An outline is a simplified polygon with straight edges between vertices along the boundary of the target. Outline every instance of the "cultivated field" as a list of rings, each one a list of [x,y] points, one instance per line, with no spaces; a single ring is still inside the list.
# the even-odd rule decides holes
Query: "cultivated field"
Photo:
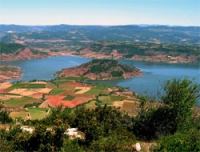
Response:
[[[78,81],[84,78],[76,78],[70,77],[68,78],[61,78],[49,81],[49,82],[44,81],[28,82],[6,83],[2,83],[0,86],[0,103],[4,106],[2,107],[11,111],[10,116],[14,119],[20,117],[25,120],[30,119],[34,120],[35,119],[41,119],[45,117],[49,114],[48,109],[51,108],[55,108],[62,105],[63,108],[69,107],[70,108],[74,108],[79,105],[85,106],[87,108],[92,109],[98,106],[102,106],[106,104],[110,106],[115,106],[120,108],[124,111],[130,112],[132,114],[131,108],[135,106],[137,107],[139,105],[134,102],[134,98],[133,93],[127,92],[121,92],[118,87],[113,87],[105,85],[97,84],[86,84]]]

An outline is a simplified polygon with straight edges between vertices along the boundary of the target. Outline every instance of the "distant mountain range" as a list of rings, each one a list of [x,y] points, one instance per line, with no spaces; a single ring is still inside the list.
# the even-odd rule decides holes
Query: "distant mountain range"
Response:
[[[66,25],[62,24],[64,25],[34,26],[10,25],[0,25],[0,36],[2,42],[14,42],[17,40],[31,39],[48,40],[53,40],[58,39],[62,40],[79,41],[119,41],[126,42],[147,43],[154,43],[158,44],[162,43],[169,44],[173,44],[196,45],[200,45],[200,27],[195,27],[193,26],[189,27],[177,26],[145,25],[134,25],[112,26],[90,26]]]
[[[187,29],[194,30],[199,30],[200,28],[200,27],[196,26],[187,26],[189,27],[183,26],[175,26],[159,25],[141,24],[137,25],[133,24],[134,25],[122,25],[110,26],[92,25],[69,25],[65,24],[57,25],[18,25],[12,24],[8,25],[4,24],[0,24],[0,31],[3,32],[13,31],[16,32],[23,32],[46,31],[64,31],[82,29],[91,29],[91,30],[103,28],[123,28],[130,27],[134,28],[136,27],[147,28],[151,27],[149,28],[167,29],[182,30],[180,31]]]

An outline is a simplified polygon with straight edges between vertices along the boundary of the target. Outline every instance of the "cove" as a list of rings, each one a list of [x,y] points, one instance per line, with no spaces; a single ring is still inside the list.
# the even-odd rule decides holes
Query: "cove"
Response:
[[[140,94],[148,93],[150,95],[156,95],[158,91],[162,90],[162,86],[165,81],[171,79],[175,78],[179,79],[180,78],[189,77],[190,79],[194,79],[194,82],[200,84],[200,64],[192,64],[187,63],[187,64],[156,63],[143,61],[124,60],[120,59],[119,61],[123,64],[131,65],[136,67],[140,69],[144,73],[144,77],[137,77],[126,79],[117,80],[99,81],[89,81],[87,82],[96,83],[107,84],[115,86],[119,86],[129,88],[130,90]],[[92,60],[91,58],[86,58],[75,56],[60,56],[56,57],[52,57],[43,59],[25,60],[20,61],[2,62],[3,65],[10,65],[17,66],[21,67],[21,70],[24,74],[22,78],[17,80],[12,81],[17,81],[21,80],[23,81],[27,81],[35,79],[42,80],[50,80],[56,78],[52,75],[61,69],[80,65],[84,63],[88,62]]]

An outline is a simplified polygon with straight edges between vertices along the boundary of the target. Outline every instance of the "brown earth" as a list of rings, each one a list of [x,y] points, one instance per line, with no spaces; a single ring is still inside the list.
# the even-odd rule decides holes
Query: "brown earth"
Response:
[[[15,53],[11,54],[6,54],[4,53],[0,54],[1,61],[5,61],[22,60],[27,60],[39,58],[45,58],[55,56],[75,55],[81,56],[83,57],[96,58],[101,59],[108,58],[119,59],[124,58],[125,54],[119,53],[118,50],[114,49],[113,50],[110,54],[105,54],[102,49],[98,52],[94,52],[88,47],[79,52],[78,52],[71,50],[61,50],[57,52],[54,52],[49,49],[39,48],[33,48],[38,51],[37,53],[33,53],[30,48],[27,47],[23,50],[17,50]],[[148,52],[152,54],[151,56],[145,56],[135,55],[131,58],[127,58],[125,59],[132,60],[144,60],[154,62],[159,62],[178,63],[185,63],[198,62],[198,58],[199,56],[192,55],[188,55],[184,53],[179,54],[179,55],[172,53],[174,52],[167,53],[172,55],[168,55],[164,52],[160,51],[161,52],[157,52],[151,51],[153,52]],[[15,41],[15,43],[23,44],[27,42],[50,42],[48,43],[57,42],[64,42],[68,40],[55,39],[57,40],[25,40],[27,41],[19,40]]]
[[[124,59],[131,60],[141,60],[153,62],[158,62],[175,63],[194,63],[198,62],[198,56],[192,55],[187,56],[187,55],[183,53],[177,56],[178,55],[170,56],[165,54],[167,53],[161,52],[158,53],[152,52],[152,56],[145,56],[135,55],[131,58],[126,58]],[[119,59],[124,58],[124,54],[120,53],[116,50],[113,50],[110,54],[106,55],[104,53],[100,52],[94,52],[89,49],[90,48],[83,49],[85,50],[80,51],[80,56],[85,57],[92,58],[96,58],[101,59],[108,58]],[[172,51],[171,54],[173,54]]]
[[[23,60],[27,60],[39,58],[44,58],[48,57],[48,55],[40,54],[41,53],[35,54],[30,50],[31,49],[27,47],[26,49],[25,47],[25,49],[21,51],[22,50],[18,51],[14,52],[16,53],[10,54],[6,54],[4,53],[0,54],[0,57],[2,61],[8,61]]]
[[[75,67],[64,69],[61,71],[56,73],[55,75],[58,77],[76,77],[83,76],[89,78],[87,79],[96,80],[109,80],[122,78],[126,79],[127,78],[138,76],[142,76],[143,74],[140,70],[132,66],[123,65],[118,62],[119,61],[113,60],[103,60],[99,59],[101,60],[93,60],[90,62]],[[117,73],[115,76],[112,72]]]
[[[47,100],[44,102],[48,103],[49,106],[53,107],[57,107],[62,105],[64,107],[62,108],[70,107],[68,108],[73,108],[77,106],[78,105],[88,102],[88,100],[92,99],[90,98],[92,97],[88,98],[90,97],[86,98],[88,97],[82,98],[75,98],[72,100],[62,100],[67,96],[60,96],[56,95],[58,96],[52,96],[48,95],[46,96]]]
[[[41,50],[36,48],[37,52],[38,51],[37,53],[33,53],[30,48],[27,47],[23,50],[18,50],[14,53],[10,54],[1,53],[0,55],[1,61],[8,61],[25,60],[29,60],[33,59],[46,58],[54,56],[59,56],[72,55],[77,54],[73,51],[69,51],[65,50],[57,52],[51,52],[51,50],[44,50],[46,49]]]
[[[0,65],[0,83],[4,82],[8,80],[17,79],[21,78],[23,74],[20,72],[20,67],[14,66],[8,66]]]

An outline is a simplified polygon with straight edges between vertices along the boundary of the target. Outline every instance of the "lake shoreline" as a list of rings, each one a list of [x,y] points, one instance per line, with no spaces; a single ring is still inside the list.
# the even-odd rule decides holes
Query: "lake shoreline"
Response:
[[[50,56],[41,57],[43,56],[38,56],[38,58],[21,59],[13,60],[12,59],[8,60],[1,60],[1,62],[7,62],[16,61],[29,60],[40,59],[44,59],[53,57],[68,56],[72,56],[85,58],[100,59],[111,59],[118,60],[122,59],[125,60],[142,61],[150,62],[155,63],[161,63],[178,64],[198,64],[199,62],[184,60],[184,62],[182,58],[179,62],[178,58],[174,58],[170,56],[167,56],[168,59],[166,60],[167,59],[160,60],[162,59],[156,59],[155,60],[156,56],[146,58],[148,57],[144,56],[134,56],[131,58],[126,58],[122,56],[114,56],[114,57],[110,55],[98,54],[94,54],[90,55],[86,54],[77,54],[76,52],[72,51],[62,52],[63,51],[59,52],[56,52],[58,53],[52,52],[48,55]]]
[[[134,61],[149,62],[151,64],[163,64],[161,63],[165,64],[174,65],[178,64],[187,65],[194,64],[192,65],[197,65],[200,63],[193,62],[195,63],[187,62],[165,62],[161,61],[163,62],[148,60],[136,59],[132,60],[134,59],[120,58],[113,58],[116,60],[121,60]],[[70,56],[75,57],[85,58],[98,59],[111,59],[107,57],[108,58],[102,57],[104,56],[99,56],[95,58],[94,57],[90,57],[86,55],[76,55],[72,54],[75,52],[71,52],[71,55],[68,51],[67,54],[58,55],[54,55],[56,54],[47,57],[41,58],[37,58],[22,60],[14,60],[17,61],[29,61],[33,60],[46,59],[56,57]],[[4,82],[12,80],[19,79],[23,76],[23,72],[21,71],[18,72],[18,76],[16,77],[12,77],[12,75],[9,76],[10,71],[9,73],[9,70],[8,73],[5,73],[3,74],[10,77],[3,80],[3,79],[0,81]],[[2,63],[6,63],[11,62],[13,61],[2,61],[1,64],[1,65],[5,65],[3,64]],[[6,66],[11,66],[9,65],[8,65]],[[21,68],[19,67],[18,67],[19,69]]]
[[[114,80],[102,81],[95,81],[95,83],[104,84],[108,84],[114,86],[118,86],[126,88],[139,94],[143,94],[147,93],[151,95],[156,95],[156,93],[162,89],[161,86],[166,80],[170,80],[174,78],[178,79],[188,77],[192,80],[195,78],[194,83],[200,84],[200,73],[199,64],[178,63],[174,64],[164,63],[157,63],[145,61],[126,60],[121,59],[117,60],[122,64],[136,67],[141,70],[144,74],[142,77],[135,77],[127,79]],[[42,80],[52,80],[56,78],[53,74],[62,69],[67,68],[78,66],[84,63],[91,61],[93,59],[84,57],[71,55],[72,56],[58,56],[49,58],[29,60],[25,60],[8,62],[3,62],[2,65],[18,66],[21,68],[21,72],[23,72],[23,76],[19,79],[10,80],[9,82],[23,81]]]

